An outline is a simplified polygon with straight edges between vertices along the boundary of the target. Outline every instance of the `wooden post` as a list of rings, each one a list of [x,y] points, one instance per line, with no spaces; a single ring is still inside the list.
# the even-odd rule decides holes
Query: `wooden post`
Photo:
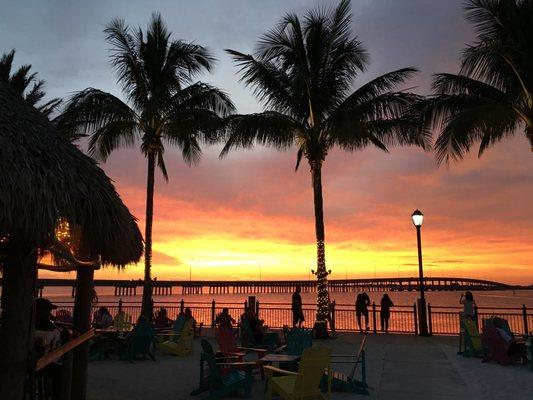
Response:
[[[255,312],[257,317],[259,318],[259,302],[260,301],[256,300],[255,305]]]
[[[35,390],[34,384],[35,368],[34,340],[35,324],[35,310],[36,270],[37,254],[33,249],[11,245],[6,258],[3,263],[3,274],[2,289],[3,305],[2,326],[0,330],[0,399],[21,400],[25,397],[25,391],[33,398]]]
[[[525,304],[523,304],[522,307],[523,322],[524,328],[524,335],[526,335],[527,336],[529,332],[528,326],[528,322],[527,309]]]
[[[373,326],[373,331],[375,335],[377,332],[377,321],[376,314],[377,316],[376,310],[376,306],[374,301],[372,304],[372,308]]]
[[[94,269],[84,266],[77,267],[77,277],[76,284],[77,288],[74,308],[73,325],[73,330],[79,334],[84,333],[91,329],[91,319]],[[89,343],[85,342],[77,347],[74,351],[74,357],[72,375],[72,400],[85,400],[87,389],[87,377],[88,357]]]
[[[180,304],[180,312],[181,314],[184,313],[184,301],[185,300],[181,299]]]
[[[414,331],[415,335],[418,335],[418,322],[417,309],[416,302],[413,303],[414,321]]]
[[[123,302],[121,298],[120,297],[118,304],[118,313],[120,313],[122,311],[123,307]]]
[[[214,328],[215,326],[215,317],[216,319],[215,311],[216,313],[215,306],[215,301],[213,298],[211,308],[211,327]]]

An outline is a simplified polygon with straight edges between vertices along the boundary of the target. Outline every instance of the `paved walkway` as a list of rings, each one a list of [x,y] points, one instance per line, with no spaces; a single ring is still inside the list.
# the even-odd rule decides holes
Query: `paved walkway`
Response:
[[[458,337],[440,337],[422,338],[411,335],[369,335],[367,350],[367,378],[370,388],[370,397],[343,393],[334,393],[331,399],[366,399],[393,400],[399,399],[414,400],[453,400],[457,399],[476,400],[533,400],[533,372],[529,367],[517,365],[504,367],[493,363],[482,363],[480,359],[464,358],[456,354]],[[111,360],[92,362],[89,369],[89,400],[146,400],[150,399],[165,400],[195,400],[188,394],[197,386],[199,369],[199,343],[195,342],[196,350],[194,355],[183,358],[160,355],[156,362],[142,361],[133,363]],[[336,339],[322,342],[331,346],[335,354],[355,353],[362,336],[355,333],[343,333]],[[264,383],[255,381],[253,391],[253,399],[264,399]],[[350,364],[333,366],[344,372],[349,372]]]

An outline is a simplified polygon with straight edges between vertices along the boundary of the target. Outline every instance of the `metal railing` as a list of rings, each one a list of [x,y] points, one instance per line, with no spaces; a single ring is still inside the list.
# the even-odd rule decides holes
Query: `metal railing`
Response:
[[[228,308],[229,313],[237,322],[246,308],[246,302],[241,304],[217,302],[182,302],[160,302],[154,303],[154,311],[161,307],[166,308],[169,319],[174,319],[186,308],[190,308],[193,315],[198,323],[202,323],[206,326],[213,326],[216,316],[221,313],[223,308]],[[477,307],[478,326],[482,326],[482,319],[498,316],[507,320],[513,332],[517,334],[526,335],[533,329],[533,309],[528,309],[524,306],[516,308],[489,308]],[[458,335],[460,331],[459,318],[461,307],[435,306],[428,304],[428,326],[431,334]],[[418,320],[416,304],[395,306],[390,309],[389,332],[418,334]],[[292,312],[290,303],[256,303],[256,311],[259,318],[264,320],[265,324],[272,328],[281,328],[286,325],[292,326]],[[359,327],[355,312],[355,304],[335,304],[331,316],[337,331],[358,331]],[[136,321],[141,312],[141,302],[128,302],[120,300],[116,302],[101,302],[93,306],[94,313],[101,306],[106,306],[113,317],[121,310],[132,316],[132,320]],[[370,332],[377,333],[381,331],[381,310],[379,305],[373,303],[368,310],[368,327]],[[303,310],[305,321],[304,326],[311,327],[315,324],[316,310],[315,304],[303,304]],[[62,318],[67,318],[72,314],[73,302],[55,302],[59,306],[55,313],[63,314]],[[363,331],[366,327],[364,316],[361,322]]]

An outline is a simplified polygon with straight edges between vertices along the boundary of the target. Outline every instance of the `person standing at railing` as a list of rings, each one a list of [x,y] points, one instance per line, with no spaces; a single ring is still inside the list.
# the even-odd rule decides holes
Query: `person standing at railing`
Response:
[[[226,307],[224,307],[221,313],[216,316],[215,323],[219,329],[227,329],[231,331],[233,331],[233,324],[236,324],[236,322],[231,316],[229,313],[229,309]]]
[[[293,327],[297,327],[301,328],[302,324],[305,320],[303,312],[302,301],[300,293],[301,289],[300,285],[297,285],[295,291],[292,296],[292,305],[293,323]]]
[[[394,306],[394,305],[388,294],[384,293],[380,302],[380,311],[381,327],[381,331],[384,331],[387,335],[388,333],[389,322],[390,316],[390,308]]]
[[[369,330],[368,319],[368,306],[371,304],[369,296],[364,291],[357,295],[355,306],[356,310],[356,315],[359,328],[360,332],[363,332],[361,321],[361,316],[364,316],[365,322],[365,330],[367,331]]]
[[[468,318],[475,321],[476,319],[476,314],[475,307],[476,309],[476,304],[474,300],[473,295],[470,291],[466,291],[465,293],[461,294],[460,302],[463,306],[463,310],[462,315],[464,318]]]

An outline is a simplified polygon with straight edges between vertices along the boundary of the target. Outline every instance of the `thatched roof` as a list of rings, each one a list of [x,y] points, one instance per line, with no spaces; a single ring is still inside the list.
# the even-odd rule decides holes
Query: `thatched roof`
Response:
[[[71,224],[79,226],[86,245],[92,254],[101,256],[102,263],[122,266],[139,260],[142,254],[142,237],[135,220],[116,192],[110,180],[91,158],[85,155],[77,148],[57,135],[49,121],[33,108],[29,106],[14,92],[4,84],[0,83],[0,238],[7,233],[13,243],[23,243],[40,248],[46,248],[51,244],[58,217],[66,218]]]

